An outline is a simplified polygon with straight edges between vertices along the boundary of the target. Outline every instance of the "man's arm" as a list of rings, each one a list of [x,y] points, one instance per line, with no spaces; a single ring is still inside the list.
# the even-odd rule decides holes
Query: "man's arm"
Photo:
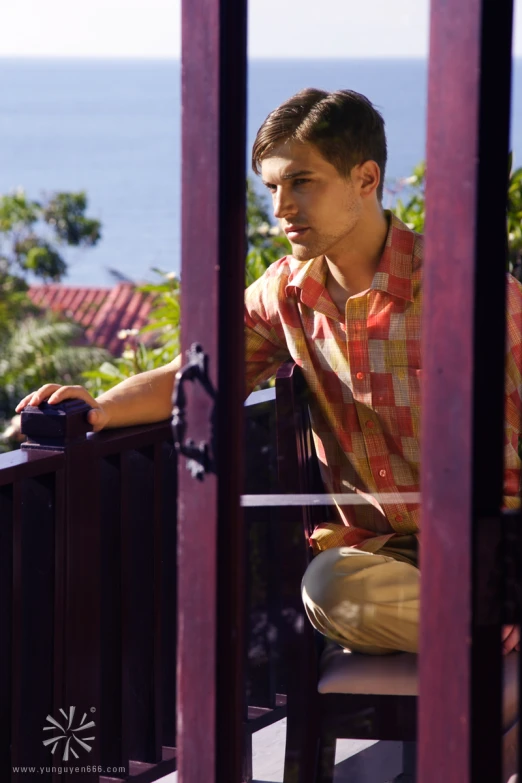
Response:
[[[180,355],[163,367],[141,373],[125,380],[95,399],[81,386],[62,386],[58,384],[47,384],[23,398],[15,409],[19,412],[28,405],[38,405],[45,401],[54,404],[70,399],[82,399],[94,409],[87,416],[95,432],[108,427],[113,428],[158,422],[170,418],[172,411],[172,397],[175,374],[181,368],[182,356]],[[246,358],[246,378],[247,394],[260,382],[274,374],[280,364],[289,358],[284,332],[278,313],[279,298],[284,295],[284,281],[272,273],[279,267],[277,262],[262,277],[249,287],[245,293]]]
[[[273,264],[263,275],[245,290],[245,363],[246,395],[250,394],[257,385],[274,375],[281,364],[290,358],[284,330],[279,311],[279,300],[285,296],[284,289],[286,278],[276,274],[283,259]]]
[[[94,408],[87,417],[95,432],[108,427],[112,428],[157,422],[168,419],[172,412],[172,397],[175,375],[181,366],[181,354],[167,365],[134,376],[125,380],[95,399],[82,386],[61,386],[57,384],[47,384],[27,396],[18,404],[16,411],[20,412],[27,405],[37,405],[46,400],[52,405],[71,398],[83,400]]]

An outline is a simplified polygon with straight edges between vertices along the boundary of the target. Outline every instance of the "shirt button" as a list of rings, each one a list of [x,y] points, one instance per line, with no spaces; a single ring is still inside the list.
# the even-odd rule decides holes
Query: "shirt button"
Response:
[[[366,426],[368,429],[372,429],[374,426],[374,425],[373,421],[370,420],[366,422]]]
[[[397,522],[401,522],[403,519],[402,515],[398,514],[395,517],[395,521]]]
[[[356,377],[358,380],[362,380],[364,378],[364,374],[362,372],[358,372],[356,375]]]
[[[386,476],[386,471],[385,469],[381,469],[379,472],[379,476],[384,477]]]

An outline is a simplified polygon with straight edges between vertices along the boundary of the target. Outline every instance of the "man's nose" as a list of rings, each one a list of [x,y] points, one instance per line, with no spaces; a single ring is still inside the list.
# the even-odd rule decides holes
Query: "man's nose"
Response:
[[[291,214],[295,213],[295,205],[289,191],[285,191],[281,188],[276,191],[273,198],[273,208],[274,218],[281,219]]]

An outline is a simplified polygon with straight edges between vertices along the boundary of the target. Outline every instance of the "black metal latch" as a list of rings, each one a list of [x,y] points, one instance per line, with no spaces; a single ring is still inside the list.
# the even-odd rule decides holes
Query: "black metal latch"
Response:
[[[194,478],[202,481],[206,473],[215,472],[214,457],[214,429],[213,422],[215,411],[216,392],[208,375],[208,355],[205,354],[201,345],[197,343],[193,343],[187,353],[188,363],[176,374],[173,398],[173,413],[172,424],[174,444],[178,453],[184,455],[187,459],[186,467]],[[187,427],[186,414],[186,396],[184,388],[185,381],[195,381],[199,381],[214,402],[210,424],[211,428],[211,444],[203,441],[198,445],[190,438],[185,439]]]

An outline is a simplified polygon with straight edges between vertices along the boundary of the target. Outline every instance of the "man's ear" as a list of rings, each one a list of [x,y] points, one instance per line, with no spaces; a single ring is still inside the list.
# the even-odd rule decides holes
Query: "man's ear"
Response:
[[[362,197],[367,197],[376,192],[380,182],[380,169],[377,163],[372,160],[368,160],[356,167],[357,171],[357,177],[359,181],[360,193]]]

